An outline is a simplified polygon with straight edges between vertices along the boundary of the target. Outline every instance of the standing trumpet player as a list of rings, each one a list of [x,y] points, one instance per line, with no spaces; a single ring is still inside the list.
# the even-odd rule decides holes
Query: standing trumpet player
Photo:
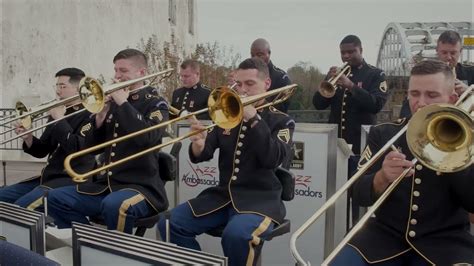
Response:
[[[330,98],[324,97],[320,90],[316,91],[313,98],[313,104],[317,110],[323,110],[329,107],[331,109],[328,123],[338,124],[338,137],[344,139],[348,144],[352,144],[352,150],[355,155],[349,158],[349,174],[357,168],[358,156],[360,152],[361,125],[372,125],[376,123],[376,115],[383,107],[388,97],[385,75],[383,71],[366,63],[362,55],[363,50],[360,39],[354,35],[349,35],[344,37],[340,44],[340,52],[342,61],[347,63],[351,70],[351,74],[347,75],[341,75],[335,82],[336,88],[334,96]],[[332,66],[329,71],[326,79],[332,78],[338,75],[337,67]],[[358,215],[356,203],[353,203],[353,220],[357,220]]]

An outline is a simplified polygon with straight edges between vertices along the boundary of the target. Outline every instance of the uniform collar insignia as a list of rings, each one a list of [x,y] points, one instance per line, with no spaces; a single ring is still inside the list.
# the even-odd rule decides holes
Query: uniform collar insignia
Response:
[[[227,135],[227,136],[231,135],[231,129],[224,129],[223,134],[223,135]]]

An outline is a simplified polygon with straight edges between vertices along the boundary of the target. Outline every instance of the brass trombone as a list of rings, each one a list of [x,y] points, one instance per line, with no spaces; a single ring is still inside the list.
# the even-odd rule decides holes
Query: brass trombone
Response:
[[[296,240],[345,192],[390,148],[395,149],[393,145],[406,131],[407,144],[415,159],[411,162],[414,164],[418,161],[434,171],[447,173],[460,171],[468,167],[473,163],[474,157],[473,136],[474,132],[473,111],[473,98],[474,85],[463,93],[455,105],[443,104],[436,104],[427,106],[420,109],[413,115],[409,122],[394,136],[337,191],[299,228],[290,237],[290,249],[293,257],[296,261],[296,265],[311,265],[306,263],[298,252],[296,246]],[[376,210],[403,179],[410,169],[404,171],[384,192],[360,220],[329,255],[321,265],[327,265],[353,236],[357,233]]]
[[[37,109],[24,112],[27,110],[26,106],[21,107],[19,114],[10,119],[1,123],[0,125],[4,125],[20,119],[23,127],[30,128],[33,119],[53,108],[73,103],[79,100],[84,107],[84,108],[66,115],[59,119],[53,120],[40,126],[28,130],[9,139],[1,141],[0,146],[13,140],[43,128],[62,120],[87,110],[92,113],[98,113],[104,108],[106,101],[106,96],[114,92],[127,87],[138,82],[150,79],[153,81],[161,75],[161,79],[168,78],[172,73],[174,69],[168,69],[163,71],[151,74],[135,79],[117,83],[104,87],[95,79],[89,77],[85,77],[79,82],[78,94],[62,100],[54,100],[49,103],[40,105]],[[147,87],[149,85],[145,85],[136,89],[136,91]],[[0,135],[4,134],[3,131]]]
[[[104,170],[108,169],[139,157],[143,155],[173,144],[189,137],[200,133],[216,126],[227,129],[233,128],[239,124],[243,117],[243,106],[258,102],[263,99],[276,95],[273,101],[259,105],[255,109],[260,109],[280,103],[286,100],[293,94],[297,87],[297,84],[293,84],[273,90],[257,95],[246,97],[241,97],[228,87],[220,87],[212,91],[208,99],[208,107],[185,115],[129,134],[71,154],[67,156],[64,162],[64,167],[66,171],[72,178],[74,182],[80,183],[85,182],[87,178]],[[150,131],[165,127],[176,122],[198,115],[205,112],[209,112],[210,116],[214,123],[205,127],[204,129],[190,132],[184,135],[162,144],[145,149],[132,155],[110,163],[88,172],[80,174],[74,171],[71,166],[71,160],[84,155],[132,138],[141,135]]]
[[[322,96],[326,98],[332,98],[335,94],[337,87],[336,82],[340,79],[342,75],[349,76],[351,72],[351,67],[348,62],[345,62],[341,68],[338,71],[335,76],[326,81],[321,81],[319,91]]]

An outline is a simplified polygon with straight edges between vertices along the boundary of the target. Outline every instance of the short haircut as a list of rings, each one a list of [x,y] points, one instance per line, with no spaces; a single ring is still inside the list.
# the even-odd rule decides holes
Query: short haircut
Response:
[[[267,50],[270,55],[271,53],[270,45],[269,43],[266,39],[262,38],[257,38],[259,39],[254,40],[251,45],[251,49],[257,48],[260,49]]]
[[[198,61],[193,59],[186,59],[181,63],[180,68],[183,69],[190,68],[198,72],[200,71],[200,65]]]
[[[64,68],[56,73],[55,76],[55,77],[64,76],[68,76],[69,78],[69,82],[72,83],[78,83],[84,76],[85,78],[85,74],[81,69],[75,68]]]
[[[117,53],[113,59],[113,63],[114,63],[118,60],[123,59],[132,59],[136,62],[137,62],[140,67],[144,67],[147,68],[147,59],[146,55],[142,52],[136,49],[127,48]]]
[[[257,70],[259,75],[264,78],[268,78],[270,77],[269,72],[268,65],[261,59],[257,57],[252,57],[254,58],[250,58],[246,59],[239,64],[238,69],[241,70],[255,69]]]
[[[433,74],[442,73],[445,75],[446,79],[454,80],[454,75],[452,71],[452,70],[447,63],[437,59],[426,59],[417,63],[412,69],[410,74],[413,75],[429,75]]]
[[[437,41],[437,43],[445,43],[453,45],[456,45],[457,43],[461,43],[461,38],[458,32],[451,30],[446,30],[448,31],[444,31],[439,37]]]
[[[340,43],[340,45],[345,44],[353,44],[358,47],[362,47],[361,41],[360,38],[354,35],[348,35],[344,37]]]

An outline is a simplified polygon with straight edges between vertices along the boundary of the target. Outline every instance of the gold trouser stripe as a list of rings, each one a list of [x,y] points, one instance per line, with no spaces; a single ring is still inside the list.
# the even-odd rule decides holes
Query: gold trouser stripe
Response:
[[[30,210],[34,210],[43,204],[43,198],[44,198],[42,195],[41,197],[34,201],[26,207],[26,208]]]
[[[138,194],[128,199],[123,201],[119,209],[119,212],[117,226],[117,230],[123,232],[124,230],[126,217],[126,213],[130,206],[132,206],[144,200],[144,196],[142,194]]]
[[[252,266],[255,258],[255,252],[254,247],[258,245],[259,245],[261,240],[259,236],[267,230],[270,225],[272,221],[269,217],[265,216],[264,220],[261,223],[255,230],[252,234],[252,238],[249,242],[249,251],[247,260],[246,265],[248,266]]]

